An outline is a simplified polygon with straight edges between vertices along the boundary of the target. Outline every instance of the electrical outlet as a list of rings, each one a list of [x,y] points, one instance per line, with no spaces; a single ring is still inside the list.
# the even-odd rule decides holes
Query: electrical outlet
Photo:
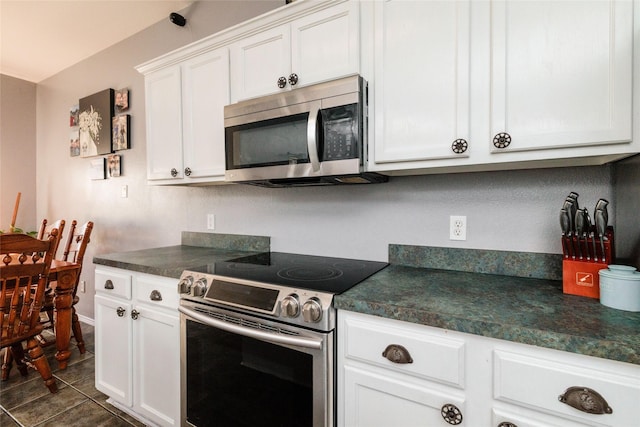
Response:
[[[462,240],[462,241],[466,240],[466,232],[467,220],[466,216],[450,216],[450,240]]]
[[[210,213],[211,214],[207,214],[207,229],[210,230],[214,230],[215,228],[215,219],[214,214]]]
[[[128,196],[128,186],[126,185],[122,185],[121,190],[121,197],[123,198],[127,198]]]
[[[80,280],[80,291],[81,293],[85,293],[86,291],[86,281],[82,280],[81,282]]]

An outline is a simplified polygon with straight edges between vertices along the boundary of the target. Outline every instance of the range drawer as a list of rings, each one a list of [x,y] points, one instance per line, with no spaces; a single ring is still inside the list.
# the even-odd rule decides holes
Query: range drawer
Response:
[[[137,302],[171,309],[177,309],[179,302],[179,296],[177,288],[178,279],[144,274],[136,274],[134,281],[134,295]]]
[[[96,293],[123,298],[130,300],[132,295],[131,288],[132,275],[126,271],[122,270],[105,267],[97,267],[95,271],[95,287]]]
[[[399,321],[380,318],[375,318],[375,322],[368,320],[367,316],[351,313],[341,313],[341,326],[346,338],[345,358],[355,360],[369,364],[457,387],[464,388],[464,353],[465,341],[443,337],[446,332],[423,326]],[[411,359],[411,363],[394,362],[393,359],[401,359],[405,349]]]
[[[607,426],[630,426],[638,420],[637,412],[640,401],[640,367],[611,361],[583,357],[584,363],[581,363],[581,358],[560,354],[558,358],[545,354],[538,357],[502,350],[494,350],[494,399],[519,405],[524,407],[565,417],[572,420]]]

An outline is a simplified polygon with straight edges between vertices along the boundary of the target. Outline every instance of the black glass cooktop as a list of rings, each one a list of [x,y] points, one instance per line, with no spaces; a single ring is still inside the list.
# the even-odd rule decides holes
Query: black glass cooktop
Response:
[[[337,294],[344,292],[378,271],[384,268],[389,264],[383,262],[305,255],[275,252],[266,252],[195,268],[191,270],[204,273],[211,273],[232,278],[240,278],[264,283],[322,291]]]

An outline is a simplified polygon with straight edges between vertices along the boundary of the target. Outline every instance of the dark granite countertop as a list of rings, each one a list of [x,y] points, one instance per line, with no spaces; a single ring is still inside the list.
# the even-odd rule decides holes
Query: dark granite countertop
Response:
[[[178,278],[184,270],[220,261],[232,259],[252,253],[269,251],[270,239],[266,237],[230,235],[221,234],[182,232],[182,245],[97,255],[93,259],[94,264],[107,266],[167,277]]]
[[[556,255],[389,245],[389,266],[333,300],[336,308],[489,337],[630,363],[640,365],[640,314],[604,307],[596,299],[564,294],[561,289],[562,259]],[[178,278],[183,270],[256,252],[269,251],[269,238],[201,233],[183,233],[182,245],[94,256],[93,263],[162,276]]]
[[[558,261],[552,258],[547,273],[538,274],[540,264],[531,267],[520,258],[514,258],[513,253],[487,252],[479,253],[472,262],[478,267],[478,259],[483,259],[482,272],[452,270],[461,266],[440,265],[449,270],[425,267],[421,257],[416,257],[415,251],[406,252],[406,247],[390,247],[390,266],[334,299],[336,308],[489,337],[636,364],[640,364],[640,313],[621,311],[601,305],[597,299],[564,294],[561,281],[556,278]],[[433,252],[431,247],[428,259],[466,259],[461,254],[445,249]],[[491,274],[509,268],[514,259],[519,259],[524,278],[511,275]],[[549,276],[544,278],[531,278],[536,275]]]

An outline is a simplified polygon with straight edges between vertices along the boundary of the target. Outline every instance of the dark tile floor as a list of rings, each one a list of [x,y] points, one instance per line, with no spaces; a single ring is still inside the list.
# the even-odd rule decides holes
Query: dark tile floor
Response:
[[[82,322],[82,330],[87,352],[81,355],[72,337],[70,348],[72,352],[68,367],[64,370],[60,370],[54,355],[56,351],[55,344],[44,349],[58,386],[58,393],[53,394],[49,392],[37,371],[30,369],[27,377],[22,377],[14,366],[7,381],[0,383],[0,427],[61,426],[69,427],[78,426],[118,426],[127,427],[144,425],[106,402],[107,396],[96,390],[94,386],[94,327]],[[45,339],[53,339],[52,332],[45,331]]]

